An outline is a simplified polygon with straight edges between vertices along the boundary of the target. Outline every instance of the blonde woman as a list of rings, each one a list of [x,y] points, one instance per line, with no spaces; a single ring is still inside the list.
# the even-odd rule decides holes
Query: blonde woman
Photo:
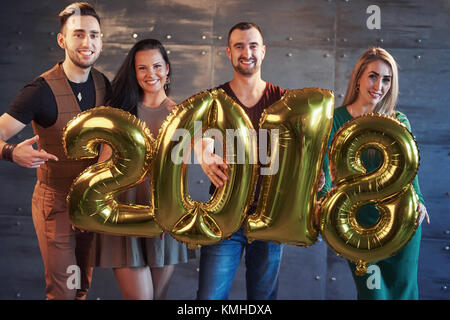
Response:
[[[395,110],[399,91],[398,78],[398,70],[396,61],[387,51],[381,48],[368,48],[360,57],[354,67],[342,106],[335,109],[332,128],[329,141],[330,146],[334,135],[343,124],[365,114],[376,112],[397,118],[411,130],[409,122],[404,114]],[[414,236],[406,246],[397,255],[375,263],[381,270],[380,288],[369,289],[367,285],[367,278],[371,275],[355,276],[355,265],[349,262],[355,282],[359,299],[379,300],[384,299],[418,299],[418,290],[417,279],[418,261],[421,233],[420,225]],[[374,205],[365,205],[359,211],[357,217],[358,223],[364,226],[374,225],[378,221],[379,213]],[[368,172],[376,170],[381,163],[381,156],[376,150],[369,150],[362,156],[362,160]],[[425,216],[429,224],[429,219],[420,190],[417,175],[413,182],[413,186],[419,198],[419,225]],[[326,157],[324,166],[325,174],[325,186],[322,190],[321,195],[330,189],[331,183],[328,168],[328,157]]]

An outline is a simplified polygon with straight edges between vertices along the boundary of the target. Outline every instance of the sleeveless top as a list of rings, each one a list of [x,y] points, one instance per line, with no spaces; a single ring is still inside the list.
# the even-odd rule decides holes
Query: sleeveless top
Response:
[[[74,179],[86,168],[96,162],[96,159],[74,160],[68,158],[65,154],[62,141],[63,131],[66,124],[73,118],[81,112],[79,106],[68,81],[61,64],[58,63],[51,69],[40,76],[47,82],[55,97],[58,111],[57,120],[52,126],[45,128],[41,126],[33,121],[32,124],[35,134],[39,136],[38,147],[58,157],[59,161],[54,161],[50,160],[46,162],[37,169],[37,180],[56,190],[67,193]],[[104,78],[100,72],[92,68],[91,71],[94,82],[95,90],[95,106],[103,105],[106,88]]]

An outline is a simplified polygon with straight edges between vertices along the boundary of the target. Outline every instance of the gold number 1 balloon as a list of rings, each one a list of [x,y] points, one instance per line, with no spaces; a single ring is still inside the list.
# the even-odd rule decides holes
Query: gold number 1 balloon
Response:
[[[246,227],[246,234],[249,239],[257,239],[299,245],[312,245],[316,240],[318,231],[314,226],[314,213],[316,202],[317,184],[324,156],[326,152],[328,137],[331,129],[334,106],[334,99],[332,91],[315,88],[305,88],[307,89],[287,90],[283,98],[264,110],[260,124],[261,129],[279,129],[279,137],[272,140],[276,147],[270,149],[279,154],[272,154],[271,159],[279,162],[277,172],[262,176],[261,191],[255,216],[249,217]]]
[[[73,182],[67,200],[71,220],[76,227],[91,231],[122,235],[155,237],[159,235],[162,231],[154,220],[153,210],[150,206],[134,205],[126,205],[117,202],[116,196],[144,180],[149,171],[152,147],[152,140],[150,132],[144,123],[129,113],[118,109],[107,107],[98,107],[81,113],[69,122],[64,129],[63,142],[66,153],[70,158],[76,159],[95,158],[98,153],[97,149],[101,143],[107,143],[112,147],[113,155],[109,160],[92,165],[83,171]]]
[[[228,97],[222,89],[214,89],[194,95],[176,107],[163,124],[158,135],[156,151],[153,157],[151,189],[156,218],[159,224],[164,230],[169,231],[174,238],[187,244],[191,247],[216,243],[236,232],[242,224],[250,201],[253,197],[255,185],[256,164],[250,164],[248,159],[255,158],[256,148],[250,141],[252,125],[250,120],[241,107]],[[226,129],[236,129],[239,133],[237,137],[238,141],[233,150],[226,150],[226,154],[236,154],[238,145],[244,146],[244,164],[230,163],[229,179],[224,186],[216,191],[211,199],[205,203],[192,200],[189,196],[187,181],[187,164],[174,160],[174,154],[178,156],[178,150],[188,150],[194,137],[204,132],[194,132],[196,120],[200,122],[202,130],[215,129],[219,130],[222,136],[226,136]],[[175,133],[182,133],[184,129],[184,134],[176,134],[183,139],[173,139]]]
[[[414,138],[407,128],[396,119],[378,114],[370,114],[355,119],[342,126],[335,136],[329,152],[330,158],[330,173],[335,186],[326,196],[320,206],[320,229],[325,241],[340,255],[358,265],[355,274],[362,275],[366,273],[367,264],[381,260],[393,255],[404,247],[414,234],[417,227],[417,197],[411,184],[417,172],[419,161],[418,151]],[[378,221],[370,227],[362,226],[356,218],[358,209],[362,206],[371,203],[375,204],[380,213]],[[369,148],[377,149],[381,154],[383,159],[380,167],[375,172],[367,173],[361,161],[361,154]]]

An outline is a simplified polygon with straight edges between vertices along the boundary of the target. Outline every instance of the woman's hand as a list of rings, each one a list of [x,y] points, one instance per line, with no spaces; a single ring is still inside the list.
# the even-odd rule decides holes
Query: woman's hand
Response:
[[[319,212],[320,206],[317,202],[314,212],[314,221],[315,225],[317,228],[318,230],[320,227],[320,221]]]
[[[102,144],[100,154],[97,162],[99,163],[102,162],[107,161],[112,155],[112,148],[107,144]]]
[[[323,169],[321,169],[321,171],[319,179],[317,192],[318,192],[324,187],[325,183],[325,174]]]
[[[418,219],[417,219],[419,227],[421,225],[425,217],[427,221],[427,224],[430,224],[430,219],[425,206],[421,203],[419,203],[417,210],[419,213]]]

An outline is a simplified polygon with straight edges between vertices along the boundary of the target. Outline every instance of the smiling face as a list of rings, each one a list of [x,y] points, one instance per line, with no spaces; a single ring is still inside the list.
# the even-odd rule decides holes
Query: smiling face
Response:
[[[377,60],[369,63],[366,68],[357,82],[359,85],[359,90],[357,100],[363,103],[361,104],[374,106],[382,100],[386,95],[391,87],[392,75],[392,70],[388,64],[381,60]]]
[[[260,71],[261,65],[265,55],[265,45],[263,45],[263,40],[259,31],[255,28],[251,28],[246,30],[235,29],[230,35],[227,50],[228,59],[230,59],[235,71],[244,76],[250,76]]]
[[[58,34],[58,43],[66,52],[66,59],[70,59],[74,65],[84,69],[91,67],[95,63],[99,56],[102,48],[102,44],[100,26],[96,18],[92,16],[84,16],[74,15],[69,17],[63,28],[62,32]]]
[[[142,50],[137,52],[135,56],[135,64],[136,78],[139,85],[145,93],[150,94],[160,93],[164,92],[164,85],[166,81],[169,70],[169,65],[165,61],[159,49],[151,49],[149,50]]]

